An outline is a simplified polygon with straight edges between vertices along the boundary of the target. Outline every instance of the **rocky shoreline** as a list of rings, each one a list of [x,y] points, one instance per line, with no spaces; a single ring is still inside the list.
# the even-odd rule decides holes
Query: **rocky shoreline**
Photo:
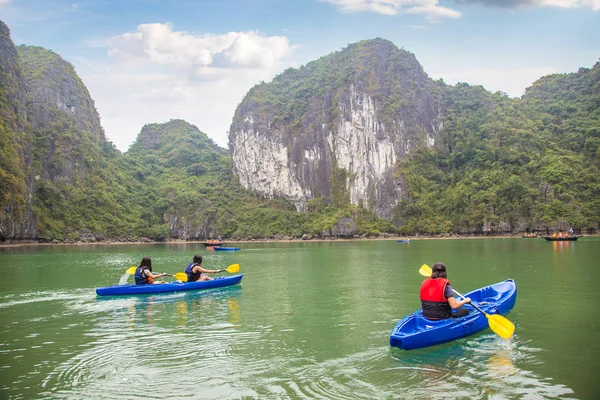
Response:
[[[389,234],[374,236],[330,237],[326,238],[320,237],[313,237],[306,235],[302,237],[289,237],[283,236],[271,238],[266,238],[248,239],[240,238],[224,239],[222,243],[267,243],[272,242],[276,243],[295,242],[324,242],[347,241],[382,240],[417,240],[474,239],[513,238],[521,238],[524,233],[514,233],[516,234],[478,235],[465,235],[453,234],[431,235],[417,235],[409,236]],[[206,240],[197,240],[169,239],[161,241],[155,241],[146,237],[138,238],[129,237],[125,238],[77,241],[73,240],[58,241],[58,240],[49,241],[33,240],[15,240],[0,242],[0,248],[7,247],[36,246],[63,246],[76,245],[80,246],[91,245],[117,245],[158,244],[202,244]],[[584,234],[584,236],[600,236],[598,233]]]

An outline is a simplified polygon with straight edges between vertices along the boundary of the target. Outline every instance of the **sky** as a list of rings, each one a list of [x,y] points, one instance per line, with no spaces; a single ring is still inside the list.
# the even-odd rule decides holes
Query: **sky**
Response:
[[[107,139],[126,152],[145,124],[180,118],[192,123],[222,147],[228,147],[228,132],[236,109],[250,88],[262,81],[268,81],[288,68],[296,68],[359,41],[381,37],[414,54],[430,77],[451,84],[464,82],[519,98],[531,84],[546,74],[575,72],[581,67],[591,68],[600,58],[600,0],[0,0],[0,19],[9,26],[14,44],[42,46],[55,52],[72,64],[94,99]]]

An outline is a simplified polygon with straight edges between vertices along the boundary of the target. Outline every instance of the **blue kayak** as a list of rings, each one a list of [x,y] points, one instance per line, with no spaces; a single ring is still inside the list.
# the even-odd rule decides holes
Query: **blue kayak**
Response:
[[[459,318],[451,318],[440,320],[432,320],[422,317],[422,310],[411,313],[398,322],[390,334],[390,346],[408,350],[432,346],[448,342],[475,334],[489,327],[487,317],[466,303],[465,307],[470,310],[467,316]],[[470,297],[472,301],[488,314],[500,314],[504,316],[512,310],[516,302],[517,290],[514,280],[510,279],[463,294],[467,297]]]
[[[106,287],[96,289],[96,295],[101,296],[134,295],[140,294],[161,293],[210,289],[235,285],[240,283],[244,274],[230,276],[218,277],[209,281],[185,282],[172,282],[161,284],[149,284],[139,285],[131,284]]]
[[[397,240],[397,242],[408,243],[410,243],[410,239],[399,239],[401,240]]]
[[[214,251],[236,251],[241,250],[241,248],[233,247],[224,247],[220,246],[222,247],[214,247]]]

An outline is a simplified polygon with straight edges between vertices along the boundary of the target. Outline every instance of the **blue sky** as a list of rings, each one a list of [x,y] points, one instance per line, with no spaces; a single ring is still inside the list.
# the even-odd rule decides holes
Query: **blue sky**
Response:
[[[299,66],[361,40],[382,37],[413,53],[430,76],[450,84],[465,82],[518,97],[537,79],[545,74],[575,72],[580,67],[592,67],[600,56],[600,0],[163,0],[0,0],[0,18],[9,26],[14,44],[38,45],[53,50],[73,65],[95,101],[107,138],[125,152],[144,124],[182,118],[195,125],[221,146],[227,147],[227,134],[235,109],[249,89],[260,80],[268,81],[286,68]]]

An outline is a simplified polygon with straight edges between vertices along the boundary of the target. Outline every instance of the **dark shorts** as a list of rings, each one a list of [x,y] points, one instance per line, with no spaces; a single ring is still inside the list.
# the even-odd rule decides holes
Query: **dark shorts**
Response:
[[[458,309],[452,312],[452,318],[458,318],[466,316],[469,314],[469,310],[461,307],[461,308]]]

